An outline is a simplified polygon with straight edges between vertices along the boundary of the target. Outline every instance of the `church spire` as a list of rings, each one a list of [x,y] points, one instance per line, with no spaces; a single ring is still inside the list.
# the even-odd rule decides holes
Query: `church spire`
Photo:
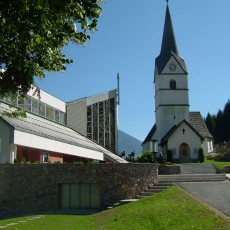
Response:
[[[181,66],[186,72],[186,69],[184,61],[179,55],[177,47],[176,40],[174,35],[174,31],[173,27],[170,13],[168,4],[168,0],[165,1],[167,2],[165,19],[164,28],[162,42],[160,55],[156,58],[156,66],[159,74],[160,73],[164,70],[163,69],[167,63],[171,56],[174,56],[181,65]]]
[[[165,20],[163,36],[162,42],[161,51],[160,55],[169,55],[173,52],[174,54],[178,55],[178,52],[175,38],[174,33],[172,22],[169,9],[168,2],[167,0],[166,14],[165,19]]]

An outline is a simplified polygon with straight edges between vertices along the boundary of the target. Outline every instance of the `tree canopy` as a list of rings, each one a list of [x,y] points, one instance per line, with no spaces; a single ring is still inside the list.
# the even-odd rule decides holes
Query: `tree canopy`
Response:
[[[230,139],[230,100],[228,100],[228,101],[225,105],[225,106],[223,110],[219,110],[216,115],[211,115],[209,112],[205,120],[205,122],[210,132],[213,136],[215,140],[216,143],[221,143],[225,141],[229,141]]]
[[[0,0],[0,24],[1,28],[0,33],[0,95],[12,94],[19,93],[21,96],[26,94],[34,82],[34,77],[45,78],[44,71],[56,71],[65,70],[67,65],[73,61],[69,59],[62,53],[62,48],[70,42],[78,44],[84,44],[90,37],[90,32],[94,31],[97,27],[97,22],[102,10],[99,4],[104,0],[14,0]]]

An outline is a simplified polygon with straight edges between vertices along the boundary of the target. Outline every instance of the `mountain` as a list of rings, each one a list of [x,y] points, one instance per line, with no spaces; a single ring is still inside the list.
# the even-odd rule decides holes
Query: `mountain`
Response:
[[[118,152],[121,153],[124,151],[126,152],[126,155],[131,153],[131,152],[135,151],[135,155],[140,155],[142,152],[142,148],[141,143],[142,143],[141,141],[126,133],[120,130],[118,130]]]

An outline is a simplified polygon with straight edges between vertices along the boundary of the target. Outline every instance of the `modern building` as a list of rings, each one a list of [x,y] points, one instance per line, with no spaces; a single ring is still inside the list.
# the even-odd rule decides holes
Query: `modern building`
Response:
[[[93,96],[87,97],[69,102],[66,103],[66,115],[67,125],[78,132],[91,139],[95,142],[105,147],[113,152],[117,153],[117,132],[118,134],[117,125],[117,90],[115,89],[110,91]]]
[[[117,142],[117,117],[116,90],[111,91],[93,97],[77,100],[76,104],[79,102],[86,101],[85,108],[77,106],[73,108],[74,102],[66,103],[41,90],[35,88],[30,90],[26,98],[4,98],[0,100],[0,163],[10,162],[12,163],[17,159],[33,162],[47,163],[48,162],[59,162],[90,161],[94,160],[99,161],[122,162],[127,162],[114,154]],[[26,117],[10,117],[5,114],[10,113],[15,110],[9,106],[12,104],[26,111]],[[89,134],[90,127],[90,109],[92,109],[92,122],[98,121],[98,127],[94,122],[91,127],[92,135]],[[101,107],[103,107],[103,115],[101,112]],[[82,132],[87,129],[89,132]],[[104,139],[102,140],[102,130]],[[96,131],[98,135],[96,140]]]
[[[160,55],[155,60],[154,84],[155,84],[155,123],[143,143],[142,142],[143,151],[149,150],[152,152],[157,152],[165,155],[169,149],[172,152],[173,160],[183,162],[188,162],[197,161],[199,157],[198,152],[201,147],[206,155],[207,154],[213,151],[213,137],[209,132],[201,115],[199,112],[189,112],[189,102],[188,73],[184,59],[180,55],[178,51],[168,4],[167,2],[165,21]]]

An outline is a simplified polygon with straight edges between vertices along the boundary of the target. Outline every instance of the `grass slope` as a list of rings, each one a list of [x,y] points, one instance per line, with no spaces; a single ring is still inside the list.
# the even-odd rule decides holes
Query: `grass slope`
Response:
[[[216,168],[217,172],[222,173],[224,172],[224,167],[226,166],[230,166],[230,162],[224,162],[212,160],[208,160],[206,157],[204,163],[207,164],[211,164]]]
[[[11,227],[7,227],[7,229],[40,230],[55,230],[60,229],[71,230],[78,229],[89,230],[93,229],[95,230],[128,229],[137,230],[144,229],[158,229],[162,230],[167,229],[173,230],[174,229],[196,229],[224,230],[230,229],[230,220],[217,215],[211,209],[189,196],[181,189],[173,185],[172,187],[162,192],[147,198],[139,200],[139,201],[95,214],[83,216],[79,215],[50,215],[46,214],[42,219],[29,221],[25,223],[21,223]],[[18,223],[16,221],[28,219],[28,217],[27,217],[4,220],[0,221],[0,226],[9,223]]]

